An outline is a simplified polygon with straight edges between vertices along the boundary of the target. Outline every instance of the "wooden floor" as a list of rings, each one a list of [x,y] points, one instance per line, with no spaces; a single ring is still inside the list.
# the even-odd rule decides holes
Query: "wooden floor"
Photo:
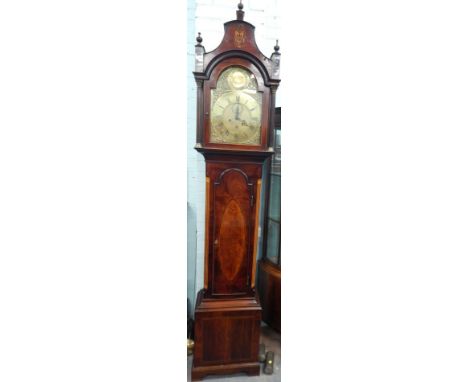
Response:
[[[280,334],[264,324],[262,324],[260,342],[265,344],[266,351],[273,351],[275,355],[274,362],[274,373],[270,375],[263,374],[263,364],[261,364],[261,376],[249,377],[243,374],[234,374],[221,377],[219,376],[208,376],[202,381],[213,382],[277,382],[281,381],[280,370],[281,372],[281,347]],[[191,374],[190,374],[193,356],[189,356],[187,360],[187,378],[188,382],[191,382]]]

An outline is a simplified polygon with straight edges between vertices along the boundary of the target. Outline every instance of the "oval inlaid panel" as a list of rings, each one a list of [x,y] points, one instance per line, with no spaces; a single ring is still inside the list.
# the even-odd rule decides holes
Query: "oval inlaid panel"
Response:
[[[244,260],[246,253],[246,223],[245,218],[237,202],[233,198],[227,205],[222,216],[219,234],[219,255],[221,271],[228,280],[233,280],[237,274]]]

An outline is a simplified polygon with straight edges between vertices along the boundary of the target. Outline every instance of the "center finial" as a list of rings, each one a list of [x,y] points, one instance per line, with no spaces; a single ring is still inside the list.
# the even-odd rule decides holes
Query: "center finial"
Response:
[[[237,16],[237,20],[243,20],[244,16],[244,14],[242,0],[240,0],[239,4],[238,5],[238,10],[236,12]]]

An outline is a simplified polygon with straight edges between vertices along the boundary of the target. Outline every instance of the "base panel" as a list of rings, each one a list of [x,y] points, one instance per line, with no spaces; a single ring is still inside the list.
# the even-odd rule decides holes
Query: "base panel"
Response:
[[[259,363],[237,363],[239,364],[220,365],[208,366],[204,366],[196,367],[192,366],[192,381],[201,381],[205,376],[212,375],[223,375],[239,373],[244,373],[250,376],[258,376],[260,373],[260,367]]]
[[[249,375],[260,375],[260,365],[258,359],[260,335],[261,309],[257,296],[243,298],[221,299],[205,298],[201,290],[198,296],[195,312],[194,355],[192,369],[192,381],[200,380],[204,377],[211,374],[222,374],[245,373]]]

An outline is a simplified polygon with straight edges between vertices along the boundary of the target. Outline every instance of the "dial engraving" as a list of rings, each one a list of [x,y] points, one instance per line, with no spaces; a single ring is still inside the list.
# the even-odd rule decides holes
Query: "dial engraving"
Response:
[[[211,117],[210,142],[217,143],[224,143],[244,145],[259,145],[260,141],[262,93],[257,90],[257,83],[254,75],[245,69],[240,67],[230,67],[222,73],[217,82],[217,87],[211,91]]]

